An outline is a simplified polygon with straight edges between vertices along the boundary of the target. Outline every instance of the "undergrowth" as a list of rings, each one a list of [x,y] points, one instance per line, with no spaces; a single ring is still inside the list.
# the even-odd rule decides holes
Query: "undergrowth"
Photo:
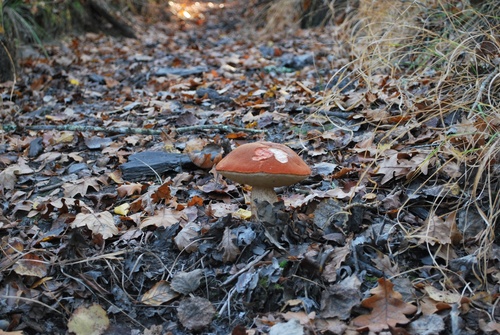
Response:
[[[485,2],[480,8],[463,3],[453,4],[444,1],[400,2],[361,2],[358,14],[352,22],[352,37],[350,41],[354,58],[346,67],[368,94],[375,94],[387,117],[378,121],[375,130],[384,133],[373,140],[380,149],[369,168],[376,172],[386,150],[393,149],[413,155],[424,153],[426,157],[417,172],[409,175],[403,187],[407,197],[397,213],[398,226],[405,234],[410,248],[423,241],[432,260],[432,267],[442,274],[444,286],[460,276],[462,270],[472,271],[477,281],[466,289],[472,294],[477,290],[491,290],[487,279],[494,242],[498,242],[498,218],[500,211],[499,172],[500,144],[499,134],[500,120],[500,77],[498,64],[500,60],[500,10],[494,6],[494,1]],[[417,228],[405,222],[410,207],[424,207],[428,214],[425,225]],[[444,241],[436,241],[432,231],[437,220],[448,221],[452,238],[448,247]],[[469,257],[470,263],[458,269],[449,266],[458,252]],[[333,91],[324,98],[325,106],[335,106],[337,92]],[[430,200],[423,192],[437,184],[441,190]],[[454,232],[462,236],[453,241]],[[415,189],[414,180],[420,181]],[[382,185],[374,185],[375,190]]]
[[[382,162],[392,153],[413,159],[419,157],[418,167],[401,181],[390,185],[399,189],[406,197],[395,216],[395,228],[404,232],[408,245],[407,251],[421,244],[427,249],[434,269],[442,273],[445,282],[460,276],[458,270],[449,268],[449,262],[461,255],[470,257],[471,263],[464,267],[473,272],[477,281],[468,290],[490,290],[487,279],[494,243],[499,241],[500,187],[500,39],[500,10],[497,1],[480,1],[473,5],[465,1],[457,2],[434,0],[418,1],[359,1],[356,12],[332,29],[332,39],[344,48],[332,48],[333,65],[336,71],[331,80],[340,83],[345,78],[357,86],[358,102],[350,98],[335,84],[317,104],[318,109],[348,111],[365,116],[360,125],[373,127],[373,145],[377,150],[370,163],[362,167],[365,171],[359,178],[359,183],[369,184],[373,192],[388,187],[370,177],[376,175]],[[452,231],[449,245],[444,241],[438,241],[430,231],[438,220],[446,222]],[[423,226],[410,225],[406,219],[416,207],[427,215]],[[284,26],[268,19],[267,32]],[[287,22],[296,22],[291,15],[285,17]],[[440,187],[429,197],[429,191],[433,187]],[[336,121],[329,120],[336,127],[344,127]],[[462,235],[453,241],[454,231]],[[277,22],[284,10],[274,16]],[[376,112],[376,118],[370,119],[370,112]],[[281,8],[277,1],[273,6]]]

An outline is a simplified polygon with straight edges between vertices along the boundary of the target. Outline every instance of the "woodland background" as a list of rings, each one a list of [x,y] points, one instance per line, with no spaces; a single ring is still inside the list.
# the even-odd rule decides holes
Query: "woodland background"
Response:
[[[0,0],[0,280],[0,334],[422,334],[494,334],[500,331],[499,215],[500,211],[500,9],[497,1],[257,0],[198,1]],[[215,173],[214,164],[238,145],[261,140],[284,143],[297,152],[313,170],[311,176],[297,185],[277,189],[280,202],[258,204],[260,222],[250,217],[249,186],[234,183]]]

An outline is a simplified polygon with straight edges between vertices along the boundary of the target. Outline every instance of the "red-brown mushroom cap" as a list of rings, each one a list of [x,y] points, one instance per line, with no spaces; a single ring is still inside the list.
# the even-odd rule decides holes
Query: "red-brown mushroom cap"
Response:
[[[281,144],[269,142],[256,142],[241,145],[230,153],[217,164],[216,170],[224,176],[239,183],[262,187],[274,187],[291,185],[300,181],[306,178],[311,174],[311,170],[307,165],[293,150],[286,146]]]

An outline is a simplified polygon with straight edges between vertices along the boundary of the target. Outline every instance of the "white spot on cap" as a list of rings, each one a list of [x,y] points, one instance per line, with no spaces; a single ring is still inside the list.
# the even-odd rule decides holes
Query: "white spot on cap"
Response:
[[[282,150],[274,148],[269,148],[269,152],[270,150],[274,155],[275,159],[279,162],[284,164],[288,162],[288,157],[287,153]]]

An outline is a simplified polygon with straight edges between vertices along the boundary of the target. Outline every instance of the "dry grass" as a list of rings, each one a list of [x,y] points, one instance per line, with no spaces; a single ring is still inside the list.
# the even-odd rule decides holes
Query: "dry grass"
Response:
[[[388,148],[399,147],[401,151],[425,152],[428,158],[421,165],[430,171],[421,169],[408,180],[406,185],[417,179],[423,180],[414,195],[431,185],[442,185],[442,192],[428,204],[429,221],[433,221],[432,214],[443,221],[451,217],[452,227],[457,223],[464,239],[454,248],[475,259],[473,269],[479,284],[476,288],[489,289],[487,277],[493,244],[498,239],[500,204],[500,132],[500,75],[498,65],[500,61],[500,10],[494,6],[494,1],[486,2],[479,8],[462,3],[459,7],[446,2],[429,0],[420,2],[361,1],[358,14],[351,23],[352,31],[351,43],[354,60],[344,67],[359,80],[359,88],[377,95],[389,119],[379,121],[375,129],[386,133],[374,144]],[[406,140],[413,138],[412,133],[420,131],[423,126],[436,133],[426,142],[433,145],[426,148],[404,144]],[[450,272],[435,259],[442,256],[443,250],[435,247],[433,240],[424,239],[435,266],[445,274]],[[426,229],[410,227],[400,221],[409,241],[422,240],[421,235],[430,234]],[[323,101],[329,109],[336,105],[338,92],[333,91]],[[399,211],[399,220],[414,201],[408,198]],[[383,155],[383,149],[379,157],[375,157],[371,168],[376,170],[378,161]],[[400,116],[402,121],[395,124],[389,117]],[[388,99],[380,92],[391,93]],[[452,204],[450,198],[456,199]]]
[[[500,185],[500,11],[496,1],[482,1],[479,7],[467,3],[435,0],[405,1],[362,0],[355,15],[342,23],[344,43],[349,46],[351,58],[339,67],[335,75],[340,83],[344,76],[357,83],[356,94],[360,99],[348,98],[335,86],[323,96],[322,109],[351,111],[364,116],[365,127],[373,127],[374,136],[373,145],[379,150],[370,164],[366,166],[366,173],[360,177],[360,182],[366,182],[368,174],[376,172],[389,149],[410,155],[424,154],[425,158],[402,184],[392,183],[385,187],[403,187],[405,194],[413,193],[414,197],[407,197],[398,212],[397,225],[406,236],[411,248],[421,244],[427,249],[435,267],[451,282],[450,276],[459,277],[448,265],[452,259],[469,257],[474,264],[471,268],[477,280],[472,289],[490,290],[487,276],[492,266],[491,256],[494,243],[499,241]],[[435,220],[446,222],[454,232],[461,235],[451,243],[445,243],[429,231]],[[429,216],[421,227],[404,222],[411,206],[424,206]],[[277,14],[267,25],[277,30],[284,22],[298,22]],[[440,193],[428,198],[423,192],[431,186],[441,186]],[[371,121],[367,116],[373,107],[384,116]],[[274,3],[277,8],[285,7],[281,0]],[[385,185],[374,185],[372,190],[380,189]],[[366,102],[368,94],[376,100]],[[332,121],[334,128],[342,126]]]

